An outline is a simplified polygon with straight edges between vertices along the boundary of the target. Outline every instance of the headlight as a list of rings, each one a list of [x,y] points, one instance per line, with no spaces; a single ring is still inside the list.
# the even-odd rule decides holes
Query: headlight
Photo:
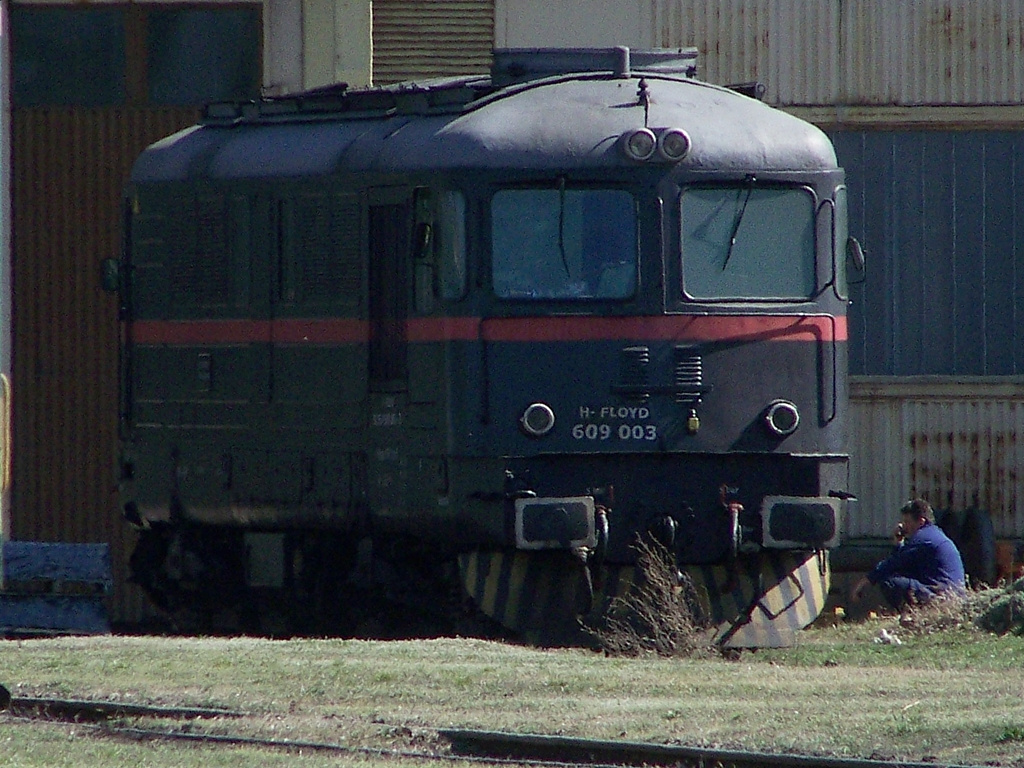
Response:
[[[800,418],[797,406],[792,402],[785,400],[776,400],[771,403],[766,410],[764,419],[766,426],[771,433],[780,437],[784,437],[793,433],[799,425]]]
[[[687,133],[681,129],[676,128],[672,128],[661,132],[658,138],[658,152],[665,159],[672,162],[676,162],[682,159],[688,154],[691,144],[690,139]]]
[[[555,416],[552,409],[544,403],[533,403],[526,408],[520,419],[520,425],[527,434],[536,437],[542,436],[551,431],[555,422]]]
[[[623,134],[622,139],[622,145],[625,155],[632,160],[642,161],[651,158],[656,151],[658,142],[654,132],[647,128],[642,128]]]

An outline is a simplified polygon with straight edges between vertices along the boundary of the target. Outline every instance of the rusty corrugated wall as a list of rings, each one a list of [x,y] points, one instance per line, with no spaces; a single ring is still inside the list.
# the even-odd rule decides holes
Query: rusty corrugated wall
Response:
[[[1017,0],[916,0],[910,3],[887,0],[728,0],[710,3],[699,0],[652,0],[646,7],[649,43],[662,46],[694,45],[700,50],[701,76],[712,82],[725,83],[757,79],[768,84],[767,100],[778,105],[1013,105],[1024,101],[1024,69],[1019,64],[1024,51],[1024,5]]]
[[[116,456],[118,327],[115,298],[100,290],[100,262],[119,253],[121,192],[135,157],[148,144],[198,119],[195,109],[93,109],[77,108],[15,108],[12,123],[13,331],[14,455],[12,517],[12,537],[19,540],[111,543],[115,588],[111,609],[114,619],[137,619],[142,611],[141,595],[125,584],[126,562],[134,536],[118,512],[114,469]]]
[[[698,72],[701,79],[720,84],[757,80],[768,85],[767,100],[777,104],[833,104],[841,89],[842,75],[839,69],[840,3],[817,0],[725,0],[709,3],[698,0],[651,0],[645,9],[645,35],[654,47],[694,46],[698,48]]]
[[[373,82],[380,85],[408,80],[489,72],[494,32],[494,0],[436,0],[429,2],[414,0],[376,0],[373,4]]]
[[[759,80],[767,85],[766,100],[775,105],[909,106],[916,105],[1018,105],[1024,100],[1024,4],[1017,0],[786,0],[647,0],[637,3],[553,3],[548,0],[494,0],[498,21],[496,41],[498,47],[590,46],[675,47],[692,46],[699,50],[699,77],[720,84]]]
[[[912,2],[891,2],[887,0],[846,0],[842,3],[841,30],[843,87],[836,102],[854,104],[1016,104],[1024,100],[1024,69],[1019,65],[1024,48],[1024,5],[1017,0],[916,0]]]
[[[900,506],[909,498],[925,497],[935,508],[961,510],[976,507],[989,511],[997,536],[1015,538],[1024,528],[1024,510],[1018,502],[1024,499],[1024,384],[1016,379],[970,379],[960,382],[944,377],[895,378],[897,377],[856,378],[851,385],[852,442],[851,447],[851,489],[858,497],[856,512],[847,523],[847,537],[887,537]]]

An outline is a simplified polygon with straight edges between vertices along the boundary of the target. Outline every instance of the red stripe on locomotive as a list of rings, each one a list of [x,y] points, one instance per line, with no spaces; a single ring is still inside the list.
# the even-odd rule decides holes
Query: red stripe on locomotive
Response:
[[[847,341],[847,322],[845,317],[793,315],[678,315],[639,317],[474,318],[469,317],[419,318],[406,321],[405,339],[412,343],[451,341],[545,342],[655,340],[682,341],[754,340],[763,341]],[[314,344],[365,343],[371,336],[370,321],[355,319],[283,319],[274,321],[226,320],[137,321],[131,324],[133,341],[140,344],[226,344],[249,343]]]

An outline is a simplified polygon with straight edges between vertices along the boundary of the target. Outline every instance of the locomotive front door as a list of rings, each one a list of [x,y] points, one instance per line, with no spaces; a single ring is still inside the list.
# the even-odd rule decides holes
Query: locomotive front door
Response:
[[[412,213],[411,196],[407,189],[371,189],[368,214],[369,238],[369,319],[368,368],[370,395],[368,478],[371,512],[378,520],[402,515],[408,474],[408,455],[405,424],[406,419],[408,370],[406,327],[409,299],[409,274]]]

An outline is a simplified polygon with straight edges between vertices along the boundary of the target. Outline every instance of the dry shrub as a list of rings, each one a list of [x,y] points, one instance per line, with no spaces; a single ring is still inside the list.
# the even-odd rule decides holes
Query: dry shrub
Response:
[[[900,620],[901,627],[913,634],[929,634],[949,629],[968,628],[977,628],[1000,635],[1005,634],[1024,635],[1024,577],[1013,583],[992,588],[970,590],[963,596],[952,596],[934,600],[924,605],[914,607],[905,611]]]
[[[1010,633],[1019,636],[1024,635],[1024,577],[1003,587],[985,590],[985,599],[976,612],[975,622],[980,628],[1000,635]]]
[[[925,604],[906,607],[900,617],[900,627],[911,635],[925,635],[958,628],[968,628],[972,626],[975,613],[973,593],[969,593],[965,596],[951,594],[938,597]]]
[[[650,537],[643,537],[637,543],[637,580],[625,596],[614,598],[598,624],[590,628],[603,651],[610,655],[635,656],[654,654],[666,657],[693,657],[707,655],[713,648],[707,622],[703,620],[692,581],[686,576],[679,573],[673,556],[665,546]]]

